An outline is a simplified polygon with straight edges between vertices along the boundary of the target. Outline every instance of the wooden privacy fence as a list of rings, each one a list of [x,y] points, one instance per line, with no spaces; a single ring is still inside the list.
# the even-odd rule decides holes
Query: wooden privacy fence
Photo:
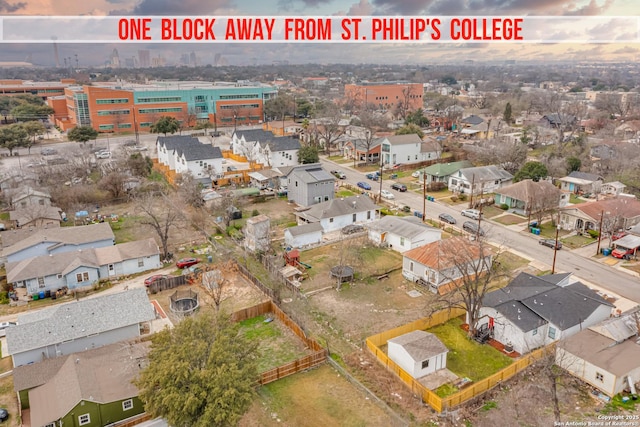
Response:
[[[261,373],[258,382],[262,385],[275,381],[279,379],[322,364],[327,358],[328,352],[314,340],[306,336],[302,328],[285,313],[271,300],[237,311],[232,314],[232,319],[237,322],[252,318],[267,313],[271,313],[300,339],[313,353],[276,368]]]
[[[180,276],[170,276],[167,278],[158,280],[151,284],[148,289],[151,294],[154,294],[165,290],[174,288],[188,283],[188,275],[182,275]]]
[[[452,408],[478,396],[521,371],[540,358],[545,354],[546,348],[539,349],[532,352],[491,376],[476,382],[464,389],[450,396],[442,398],[420,383],[389,358],[385,352],[380,349],[389,340],[398,336],[417,330],[424,330],[443,323],[451,319],[465,314],[465,310],[459,309],[438,311],[429,317],[423,318],[402,326],[366,338],[366,345],[370,352],[375,355],[379,362],[396,375],[409,387],[414,394],[421,396],[422,400],[438,412]]]

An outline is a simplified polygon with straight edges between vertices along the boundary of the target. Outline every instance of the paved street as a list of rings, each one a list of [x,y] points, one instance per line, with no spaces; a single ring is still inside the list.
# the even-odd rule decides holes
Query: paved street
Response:
[[[589,258],[587,249],[571,251],[564,248],[557,253],[556,266],[556,272],[570,272],[581,280],[595,285],[633,301],[640,303],[640,279],[634,275],[601,263]],[[537,244],[538,237],[522,231],[522,227],[515,226],[507,227],[490,220],[483,220],[482,227],[486,231],[491,242],[516,251],[529,259],[543,263],[550,269],[553,262],[553,249]],[[368,193],[378,194],[380,187],[380,182],[366,179],[365,174],[353,170],[351,163],[341,165],[322,157],[321,161],[327,170],[342,170],[347,177],[344,181],[354,185],[359,181],[365,181],[372,185],[372,190]],[[392,202],[399,206],[408,205],[414,211],[422,212],[423,206],[422,195],[409,191],[402,193],[391,189],[391,185],[394,181],[387,180],[382,182],[382,188],[390,191],[394,194],[395,198]],[[447,213],[451,215],[458,221],[457,226],[470,219],[460,216],[460,211],[468,206],[463,204],[452,207],[436,201],[426,203],[426,218],[436,219],[440,213]],[[595,254],[595,247],[592,248],[593,254]]]

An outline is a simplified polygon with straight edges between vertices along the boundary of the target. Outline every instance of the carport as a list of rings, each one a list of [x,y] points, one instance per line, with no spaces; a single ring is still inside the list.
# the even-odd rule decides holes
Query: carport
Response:
[[[620,248],[624,248],[626,250],[633,250],[633,256],[636,257],[637,255],[638,249],[640,246],[640,236],[631,235],[627,235],[613,242],[614,249]]]

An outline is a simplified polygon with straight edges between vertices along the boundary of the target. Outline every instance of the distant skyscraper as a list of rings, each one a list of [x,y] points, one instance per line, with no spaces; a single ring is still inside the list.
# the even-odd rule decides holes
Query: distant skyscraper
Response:
[[[111,55],[109,63],[112,68],[119,68],[120,66],[120,62],[118,50],[115,48],[114,48]]]
[[[185,53],[183,54],[181,54],[180,60],[180,64],[185,66],[189,65],[189,55]]]
[[[149,68],[151,65],[151,60],[150,51],[148,50],[139,50],[138,53],[139,67],[144,68]]]
[[[189,65],[193,67],[197,66],[197,57],[194,51],[192,51],[189,56]]]

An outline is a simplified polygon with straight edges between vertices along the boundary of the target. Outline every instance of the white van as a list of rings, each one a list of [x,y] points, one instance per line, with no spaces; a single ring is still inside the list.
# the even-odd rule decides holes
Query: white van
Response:
[[[480,211],[476,209],[464,209],[466,210],[462,210],[461,215],[469,218],[476,219],[474,220],[480,219],[481,215]]]

